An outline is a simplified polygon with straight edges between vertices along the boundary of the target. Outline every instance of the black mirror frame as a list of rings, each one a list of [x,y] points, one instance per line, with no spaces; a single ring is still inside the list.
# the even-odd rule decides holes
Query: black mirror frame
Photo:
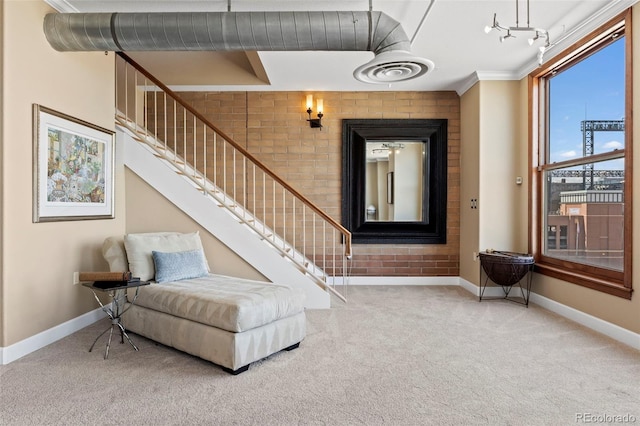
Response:
[[[352,242],[357,243],[373,243],[446,244],[447,182],[447,119],[344,119],[342,129],[343,140],[342,201],[342,225],[352,233]],[[427,158],[424,176],[423,220],[418,222],[366,221],[365,191],[366,141],[400,140],[423,141],[426,145]]]

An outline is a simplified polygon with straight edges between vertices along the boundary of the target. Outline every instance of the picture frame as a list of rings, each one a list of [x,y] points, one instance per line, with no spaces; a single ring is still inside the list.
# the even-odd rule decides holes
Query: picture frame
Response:
[[[37,104],[33,104],[33,222],[65,221],[114,218],[114,144],[115,132]]]

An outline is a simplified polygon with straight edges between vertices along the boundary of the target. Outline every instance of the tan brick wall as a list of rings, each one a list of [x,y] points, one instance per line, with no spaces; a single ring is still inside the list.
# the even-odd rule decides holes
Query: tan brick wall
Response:
[[[459,276],[460,182],[460,98],[455,92],[313,92],[314,98],[323,98],[325,113],[322,130],[310,128],[306,121],[305,92],[184,92],[179,95],[194,106],[217,127],[234,139],[296,189],[339,221],[341,211],[342,119],[439,118],[448,119],[448,172],[447,245],[391,244],[355,244],[351,274],[357,276]]]

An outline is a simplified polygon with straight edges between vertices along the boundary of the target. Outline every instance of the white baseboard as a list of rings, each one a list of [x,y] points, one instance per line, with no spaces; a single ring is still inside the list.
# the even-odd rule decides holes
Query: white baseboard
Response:
[[[550,299],[532,292],[531,292],[529,301],[557,314],[611,338],[634,348],[640,350],[640,334],[630,331],[619,326]],[[460,286],[476,296],[479,296],[480,287],[460,277]],[[501,287],[486,287],[485,295],[489,297],[499,297],[504,295]]]
[[[352,276],[347,279],[348,285],[419,285],[423,286],[436,285],[459,285],[459,277],[455,276],[427,277],[406,277],[398,276],[380,277],[358,276]],[[336,277],[335,281],[338,286],[341,282],[341,277]]]
[[[571,320],[634,348],[640,350],[640,334],[631,331],[588,314],[545,297],[531,292],[530,302],[531,302]]]
[[[0,364],[5,365],[46,346],[56,341],[72,334],[106,317],[101,307],[80,316],[47,330],[7,347],[0,347]]]

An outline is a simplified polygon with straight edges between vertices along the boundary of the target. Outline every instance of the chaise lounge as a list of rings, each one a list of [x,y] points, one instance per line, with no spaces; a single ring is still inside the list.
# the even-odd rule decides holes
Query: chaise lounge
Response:
[[[103,255],[112,271],[131,271],[133,276],[152,281],[151,285],[142,287],[135,302],[122,317],[126,329],[160,343],[213,362],[232,374],[238,374],[247,370],[250,364],[282,350],[291,350],[297,348],[306,335],[306,318],[304,310],[304,294],[297,289],[283,285],[237,278],[211,273],[197,232],[186,234],[168,232],[164,233],[129,234],[122,237],[108,237],[103,244]]]

